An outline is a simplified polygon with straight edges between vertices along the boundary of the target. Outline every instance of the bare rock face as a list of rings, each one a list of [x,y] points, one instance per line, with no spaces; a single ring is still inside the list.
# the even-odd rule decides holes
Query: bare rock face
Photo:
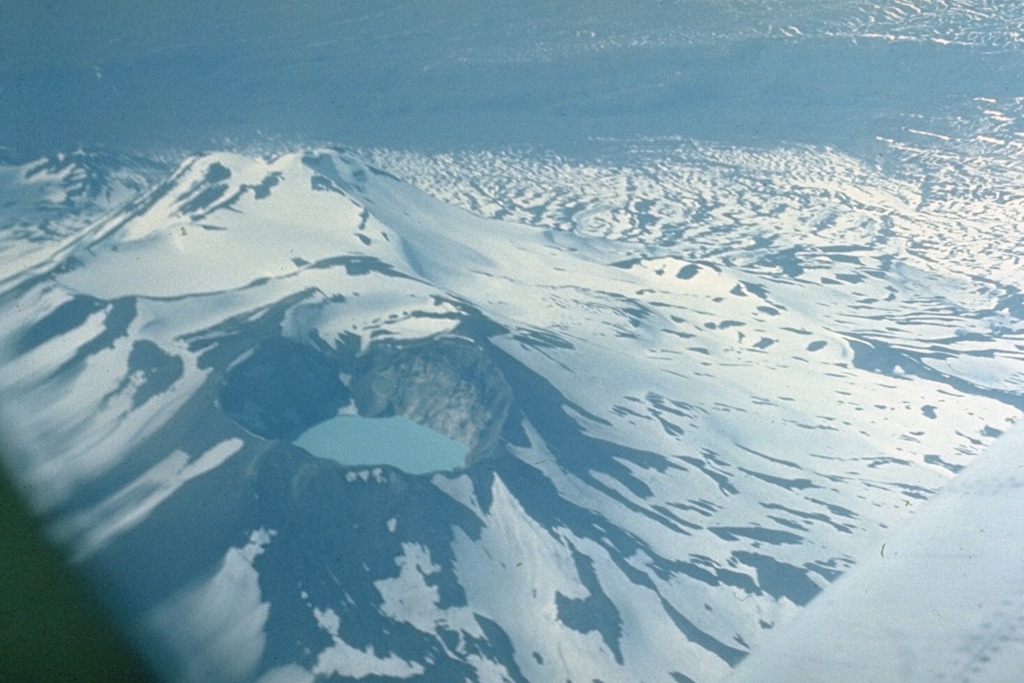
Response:
[[[255,347],[250,355],[226,371],[218,401],[222,411],[250,432],[264,438],[291,441],[311,427],[337,414],[338,409],[350,403],[349,391],[338,376],[346,361],[340,354],[328,354],[318,349],[279,337],[272,337]]]
[[[469,450],[467,463],[494,453],[513,400],[513,392],[497,366],[489,360],[481,348],[464,338],[443,337],[406,345],[376,344],[360,357],[350,386],[359,414],[369,417],[401,415],[466,445]]]

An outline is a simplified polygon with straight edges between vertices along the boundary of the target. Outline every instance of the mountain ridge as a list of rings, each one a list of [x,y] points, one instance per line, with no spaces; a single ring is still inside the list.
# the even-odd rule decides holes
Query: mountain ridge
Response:
[[[731,249],[722,249],[713,220],[658,245],[652,225],[623,233],[500,220],[440,200],[344,151],[320,149],[269,157],[217,152],[190,158],[119,207],[94,220],[0,291],[3,405],[5,429],[27,446],[8,463],[52,528],[88,571],[109,577],[122,616],[153,638],[147,647],[172,677],[307,680],[326,675],[501,679],[705,680],[723,677],[756,644],[851,565],[1020,413],[1012,386],[989,386],[986,357],[1015,368],[1018,323],[1005,290],[982,284],[972,290],[915,257],[899,239],[859,242],[891,200],[868,186],[855,202],[872,219],[844,227],[848,241],[815,246],[799,221],[768,223],[776,237],[741,223]],[[352,390],[379,372],[408,373],[427,353],[446,360],[470,404],[384,394],[395,412],[427,400],[439,410],[436,423],[462,424],[476,402],[504,385],[507,417],[489,433],[489,453],[455,470],[413,476],[386,465],[347,468],[293,446],[291,433],[351,407],[338,385]],[[246,381],[313,398],[309,413],[266,390],[245,410],[230,401]],[[247,634],[248,647],[176,636],[168,627],[186,616],[197,634]],[[599,185],[580,184],[577,202],[604,212]],[[716,187],[713,165],[688,167],[693,187]],[[259,433],[253,413],[291,426]],[[792,207],[829,194],[780,194]],[[735,169],[744,182],[760,183],[757,166]],[[947,338],[954,318],[964,333]]]

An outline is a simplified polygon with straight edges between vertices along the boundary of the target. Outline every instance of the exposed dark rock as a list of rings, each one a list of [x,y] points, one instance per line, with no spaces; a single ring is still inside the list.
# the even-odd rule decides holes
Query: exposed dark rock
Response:
[[[443,337],[406,345],[376,344],[359,358],[350,388],[360,414],[369,417],[401,415],[466,445],[469,450],[467,461],[471,462],[494,452],[513,399],[513,393],[497,366],[489,360],[482,349],[470,341],[453,337]]]

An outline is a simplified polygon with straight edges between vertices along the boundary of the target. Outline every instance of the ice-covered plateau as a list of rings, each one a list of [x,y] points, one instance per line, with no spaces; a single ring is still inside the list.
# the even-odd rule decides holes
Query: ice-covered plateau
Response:
[[[1021,414],[1023,308],[1012,196],[947,196],[829,149],[796,147],[761,152],[683,144],[652,166],[639,156],[608,174],[578,161],[487,156],[430,158],[390,151],[317,149],[271,156],[213,152],[171,163],[79,153],[0,168],[4,218],[0,232],[0,385],[4,430],[17,446],[7,464],[55,535],[88,573],[102,576],[120,616],[140,634],[161,670],[183,680],[313,680],[327,677],[437,680],[708,681],[722,678],[773,630],[861,558],[875,554],[884,536]],[[464,466],[419,476],[385,465],[350,467],[314,456],[292,443],[307,428],[343,413],[404,416],[464,443],[470,451]]]

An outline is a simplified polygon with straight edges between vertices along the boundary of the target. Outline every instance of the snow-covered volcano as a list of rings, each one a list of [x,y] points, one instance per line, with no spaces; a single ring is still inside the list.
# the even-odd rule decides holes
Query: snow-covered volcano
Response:
[[[1010,466],[1015,445],[928,511],[930,499],[1024,410],[1024,192],[1024,4],[998,0],[646,0],[579,3],[387,0],[209,3],[28,3],[0,14],[0,430],[13,447],[2,466],[165,676],[173,680],[718,681],[753,651],[743,674],[757,681],[775,655],[840,614],[870,629],[886,596],[900,595],[931,550],[953,553],[974,525],[941,533],[964,515],[956,492],[971,489],[987,526],[1015,495],[978,493]],[[828,599],[802,610],[817,594],[847,596],[891,569],[883,555],[917,547],[925,558],[856,611]],[[1022,596],[958,622],[966,639],[1016,627]],[[980,557],[1002,552],[992,584],[1015,581],[1013,547],[978,544]],[[906,615],[949,604],[966,611],[978,592],[952,602],[931,594]],[[803,645],[811,672],[840,636]],[[937,571],[956,587],[963,557]]]
[[[936,194],[908,173],[900,179],[837,151],[799,147],[758,152],[689,144],[657,150],[657,164],[642,147],[612,171],[569,160],[490,155],[431,157],[395,152],[315,149],[271,156],[219,153],[189,157],[175,167],[82,154],[74,163],[120,179],[133,167],[142,189],[110,183],[111,205],[85,219],[73,202],[49,222],[61,229],[1,284],[0,387],[5,430],[21,447],[7,464],[60,540],[102,585],[166,673],[188,680],[308,680],[333,674],[355,679],[680,681],[720,679],[776,626],[859,559],[875,552],[887,533],[1020,414],[1022,369],[1019,275],[998,265],[1015,248],[1003,226],[1014,202]],[[338,415],[401,416],[466,445],[465,464],[416,475],[386,464],[348,467],[295,446],[299,434]],[[86,171],[50,173],[47,191],[16,194],[44,168],[38,163],[4,168],[5,187],[20,214]],[[992,262],[988,278],[973,277],[967,255]]]

